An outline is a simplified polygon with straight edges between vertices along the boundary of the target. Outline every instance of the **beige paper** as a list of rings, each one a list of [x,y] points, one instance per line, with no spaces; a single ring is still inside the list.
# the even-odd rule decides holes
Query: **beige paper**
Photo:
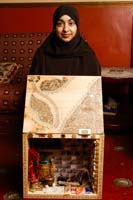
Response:
[[[89,129],[88,133],[97,134],[103,134],[103,114],[102,97],[102,93],[101,76],[48,76],[40,75],[42,76],[34,75],[29,75],[27,79],[26,99],[25,106],[24,122],[23,131],[25,133],[33,132],[38,133],[80,133],[80,129]]]

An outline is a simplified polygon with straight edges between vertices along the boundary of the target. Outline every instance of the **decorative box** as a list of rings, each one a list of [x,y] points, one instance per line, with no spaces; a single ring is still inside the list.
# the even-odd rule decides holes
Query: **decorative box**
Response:
[[[102,103],[102,95],[101,76],[48,76],[28,75],[27,82],[25,108],[23,130],[23,198],[42,199],[98,199],[102,198],[103,164],[104,150],[103,106]]]

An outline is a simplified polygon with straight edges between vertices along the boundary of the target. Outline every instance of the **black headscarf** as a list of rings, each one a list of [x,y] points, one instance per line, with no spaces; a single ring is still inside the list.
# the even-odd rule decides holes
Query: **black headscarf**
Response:
[[[53,30],[55,29],[57,22],[61,16],[62,17],[63,15],[67,15],[71,17],[71,20],[72,18],[75,22],[77,26],[78,29],[79,27],[79,16],[77,11],[75,7],[73,7],[70,5],[63,5],[59,7],[55,10],[53,17]]]
[[[30,74],[35,74],[60,75],[100,75],[100,66],[94,52],[88,44],[82,37],[79,30],[79,25],[80,25],[78,12],[77,12],[76,8],[66,4],[59,7],[55,10],[53,17],[53,29],[51,33],[41,46],[37,51],[33,59],[32,66],[30,70]],[[59,38],[56,34],[55,29],[57,22],[62,15],[67,15],[71,17],[75,22],[77,26],[77,32],[74,38],[69,42],[65,42]]]

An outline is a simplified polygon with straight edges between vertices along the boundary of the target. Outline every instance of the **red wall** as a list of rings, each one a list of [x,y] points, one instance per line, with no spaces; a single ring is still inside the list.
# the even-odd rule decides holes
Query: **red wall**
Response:
[[[77,9],[79,10],[80,20],[81,21],[80,26],[81,32],[83,32],[86,38],[95,51],[100,62],[102,66],[130,67],[131,53],[132,28],[132,21],[133,5],[119,5],[115,6],[111,5],[106,6],[106,5],[101,6],[77,5]],[[42,31],[50,32],[52,28],[52,15],[55,8],[54,6],[45,6],[39,7],[16,7],[5,8],[7,7],[0,8],[0,32],[38,32]]]

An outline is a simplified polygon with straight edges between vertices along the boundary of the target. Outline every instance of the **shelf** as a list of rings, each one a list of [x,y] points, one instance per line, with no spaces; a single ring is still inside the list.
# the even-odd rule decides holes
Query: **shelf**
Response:
[[[105,104],[109,97],[111,97],[115,99],[120,104],[118,110],[118,111],[115,116],[109,115],[104,115],[104,128],[110,130],[129,130],[133,129],[132,117],[133,113],[133,105],[132,101],[133,97],[132,93],[133,91],[133,78],[127,78],[121,77],[123,78],[108,77],[104,77],[102,78],[103,94],[103,104]]]

